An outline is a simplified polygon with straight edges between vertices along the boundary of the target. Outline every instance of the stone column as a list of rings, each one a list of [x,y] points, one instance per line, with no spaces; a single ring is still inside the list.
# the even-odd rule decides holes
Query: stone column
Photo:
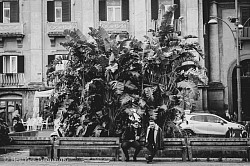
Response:
[[[134,3],[135,5],[135,0],[129,0],[129,11],[130,9],[129,16],[129,35],[135,36],[135,28],[134,30],[135,24],[135,7]]]
[[[96,25],[99,24],[99,21],[97,17],[99,12],[95,10],[97,10],[99,6],[99,0],[98,1],[96,0],[88,1],[90,0],[81,0],[81,6],[78,7],[76,4],[77,11],[81,11],[81,17],[77,18],[78,19],[77,21],[78,23],[81,22],[81,29],[83,33],[83,34],[87,34],[89,31],[89,27],[93,27],[96,28],[100,25]],[[80,1],[79,2],[80,4]]]
[[[193,35],[198,37],[199,33],[198,35],[199,30],[198,32],[199,26],[199,5],[197,0],[185,0],[186,6],[186,15],[185,19],[186,27],[185,31],[186,31],[185,35]]]
[[[209,42],[210,48],[209,46],[210,62],[210,82],[219,82],[221,81],[220,76],[220,61],[219,48],[218,31],[218,24],[212,24],[214,25],[210,25],[209,33],[210,35]],[[210,10],[210,16],[218,16],[217,9],[217,3],[216,1],[212,1],[211,3]]]
[[[30,35],[28,36],[30,41],[30,55],[29,64],[25,64],[30,66],[30,71],[29,69],[30,75],[30,82],[35,83],[41,83],[42,81],[42,70],[43,72],[42,66],[43,62],[42,53],[42,25],[41,20],[43,20],[42,17],[42,7],[41,7],[43,4],[41,0],[34,0],[30,1],[30,18],[29,22],[30,30]]]
[[[134,24],[135,24],[134,28],[135,32],[135,36],[137,39],[142,41],[146,39],[143,36],[147,34],[147,26],[146,13],[147,15],[146,10],[146,0],[136,0],[134,1],[135,11],[135,20]]]

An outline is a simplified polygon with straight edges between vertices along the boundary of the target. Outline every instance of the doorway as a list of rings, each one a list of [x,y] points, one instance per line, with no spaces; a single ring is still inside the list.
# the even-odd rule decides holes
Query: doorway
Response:
[[[5,96],[1,96],[0,99],[0,118],[1,118],[10,126],[12,125],[12,121],[13,117],[17,116],[18,114],[21,118],[23,113],[22,110],[22,97],[18,95],[7,95]]]
[[[241,89],[242,107],[242,121],[250,121],[250,59],[246,59],[246,60],[241,61]],[[237,74],[236,68],[233,69],[232,80],[232,87],[233,105],[233,111],[237,113],[238,113],[237,100]]]

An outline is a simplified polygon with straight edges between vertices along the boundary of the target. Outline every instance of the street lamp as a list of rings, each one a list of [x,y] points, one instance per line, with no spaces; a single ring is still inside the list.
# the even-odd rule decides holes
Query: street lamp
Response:
[[[239,25],[238,14],[238,2],[239,1],[235,0],[235,6],[236,18],[230,18],[228,19],[232,22],[234,22],[235,27],[236,31],[235,29],[236,34],[234,34],[234,30],[229,26],[229,24],[222,19],[218,17],[214,16],[209,17],[211,18],[208,24],[215,24],[219,23],[216,21],[219,20],[226,24],[227,26],[230,30],[234,38],[235,45],[236,51],[236,60],[237,78],[237,98],[238,116],[238,122],[241,122],[242,120],[242,114],[241,116],[242,110],[242,106],[241,89],[241,84],[240,67],[240,59],[239,38],[239,29],[243,28],[243,27],[240,23]]]

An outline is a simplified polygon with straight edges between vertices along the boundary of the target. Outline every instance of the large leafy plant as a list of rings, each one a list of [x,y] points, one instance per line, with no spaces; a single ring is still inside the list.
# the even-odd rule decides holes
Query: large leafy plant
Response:
[[[57,110],[57,107],[62,106],[67,107],[62,114],[61,123],[65,124],[64,129],[65,136],[120,136],[123,130],[129,120],[140,119],[145,130],[149,117],[154,118],[158,124],[162,127],[166,126],[167,122],[175,120],[177,112],[183,111],[184,106],[188,106],[192,108],[192,102],[198,95],[197,85],[206,83],[206,77],[203,73],[204,70],[196,59],[193,53],[195,50],[201,58],[202,56],[198,43],[187,43],[185,39],[179,37],[173,31],[173,29],[164,18],[168,19],[168,13],[165,13],[160,29],[151,37],[145,36],[145,41],[141,42],[133,38],[127,38],[118,41],[115,35],[109,35],[101,26],[97,29],[91,28],[88,36],[83,35],[79,30],[64,30],[67,41],[61,44],[69,51],[69,59],[65,69],[58,71],[53,70],[61,60],[57,59],[49,66],[48,73],[48,80],[58,80],[55,85],[55,92],[51,101],[54,105],[53,110]],[[187,65],[185,62],[193,62]]]

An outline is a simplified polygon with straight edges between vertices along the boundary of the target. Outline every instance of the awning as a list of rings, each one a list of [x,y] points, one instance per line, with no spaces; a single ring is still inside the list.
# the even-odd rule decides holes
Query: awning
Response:
[[[42,91],[37,91],[35,92],[35,96],[33,97],[37,98],[46,97],[50,97],[52,95],[53,91],[53,88],[52,90]]]

